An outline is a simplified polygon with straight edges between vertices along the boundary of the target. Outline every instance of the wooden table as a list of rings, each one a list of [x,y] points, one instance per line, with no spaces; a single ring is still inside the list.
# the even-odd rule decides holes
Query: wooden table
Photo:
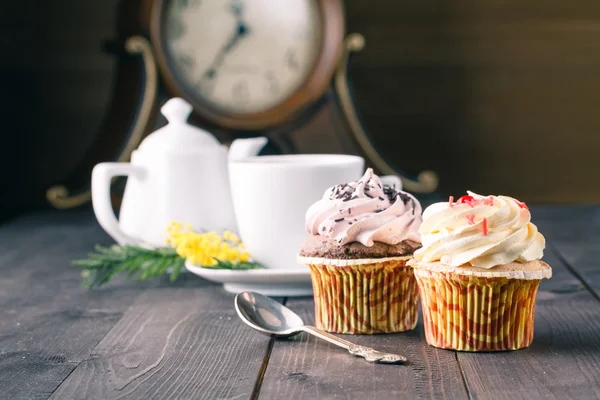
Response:
[[[78,269],[69,265],[71,260],[84,257],[95,243],[110,244],[110,239],[101,231],[89,209],[67,212],[43,212],[22,217],[0,227],[0,398],[107,399],[119,398],[268,399],[326,398],[385,399],[391,398],[504,399],[568,398],[577,399],[600,398],[600,209],[596,206],[541,206],[532,208],[534,220],[547,238],[546,261],[554,268],[554,278],[543,281],[537,298],[535,340],[530,348],[514,352],[490,353],[461,353],[433,348],[425,343],[422,324],[410,333],[351,337],[355,342],[408,356],[410,365],[373,365],[323,341],[304,335],[288,340],[275,340],[252,331],[237,318],[233,305],[233,296],[220,287],[187,273],[173,285],[166,278],[144,283],[118,280],[96,291],[82,288]],[[313,300],[309,298],[284,299],[287,305],[312,323]]]

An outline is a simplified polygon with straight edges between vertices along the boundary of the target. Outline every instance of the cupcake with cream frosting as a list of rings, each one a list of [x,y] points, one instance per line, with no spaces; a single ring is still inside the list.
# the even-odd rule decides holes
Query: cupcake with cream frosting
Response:
[[[513,350],[529,346],[533,339],[534,313],[536,293],[541,279],[551,277],[552,269],[541,260],[546,240],[531,221],[531,215],[526,204],[508,196],[482,196],[469,191],[467,196],[431,205],[423,212],[423,222],[420,228],[422,247],[414,253],[414,259],[409,264],[413,266],[420,290],[426,338],[429,344],[437,347],[457,350],[480,351]]]
[[[305,242],[298,260],[310,267],[314,291],[316,322],[317,327],[334,333],[377,333],[398,332],[413,329],[417,322],[418,289],[412,270],[406,263],[421,245],[418,229],[421,222],[421,205],[412,195],[384,185],[370,168],[360,180],[331,187],[325,191],[323,197],[309,208],[306,214],[306,229],[310,235]]]

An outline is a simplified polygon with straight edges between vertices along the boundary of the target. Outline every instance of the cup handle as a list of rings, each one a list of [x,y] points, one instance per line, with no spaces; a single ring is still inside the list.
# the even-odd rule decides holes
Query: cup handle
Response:
[[[384,185],[395,187],[396,190],[402,190],[402,182],[401,178],[395,175],[388,175],[384,176],[381,176],[380,179]]]
[[[143,172],[143,168],[124,162],[105,162],[96,165],[93,169],[91,183],[92,191],[92,202],[95,215],[102,228],[120,245],[139,245],[141,241],[126,234],[120,229],[118,221],[113,210],[110,193],[111,187],[111,181],[113,177],[118,176],[136,175],[141,176]]]

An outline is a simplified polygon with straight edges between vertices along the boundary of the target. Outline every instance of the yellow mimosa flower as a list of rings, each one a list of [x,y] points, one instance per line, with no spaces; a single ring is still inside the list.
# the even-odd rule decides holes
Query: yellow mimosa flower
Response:
[[[191,225],[184,225],[178,222],[172,222],[167,228],[168,237],[165,241],[175,248],[177,253],[182,257],[187,259],[192,263],[210,267],[218,264],[218,261],[234,264],[245,263],[249,262],[250,256],[245,249],[238,236],[231,232],[225,231],[221,237],[215,232],[198,233],[193,231]]]

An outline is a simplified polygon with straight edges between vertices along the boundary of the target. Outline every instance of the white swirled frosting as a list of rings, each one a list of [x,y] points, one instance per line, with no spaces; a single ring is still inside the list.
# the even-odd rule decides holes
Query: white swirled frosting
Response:
[[[466,265],[487,269],[512,262],[526,262],[541,259],[546,241],[531,221],[531,215],[526,205],[513,198],[505,196],[482,196],[469,191],[467,196],[463,196],[455,204],[452,200],[431,205],[423,212],[423,222],[419,230],[421,234],[422,248],[415,252],[414,257],[417,261],[428,262],[438,262],[455,267]]]
[[[341,245],[353,242],[359,242],[368,247],[372,246],[375,241],[392,245],[409,240],[420,244],[420,236],[417,230],[421,222],[422,209],[418,200],[408,193],[387,186],[383,186],[378,176],[374,174],[372,169],[368,169],[360,180],[332,187],[326,190],[322,199],[312,205],[306,213],[306,229],[310,234],[325,236],[335,240]]]

